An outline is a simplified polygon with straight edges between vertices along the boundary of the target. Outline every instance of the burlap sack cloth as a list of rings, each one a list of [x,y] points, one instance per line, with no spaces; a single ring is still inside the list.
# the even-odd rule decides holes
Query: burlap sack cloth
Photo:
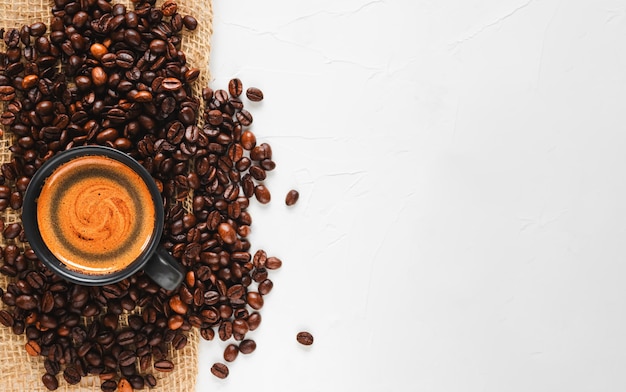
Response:
[[[43,364],[43,357],[30,357],[25,351],[26,335],[14,335],[9,328],[0,325],[0,392],[18,391],[31,392],[47,391],[40,380],[45,371]],[[202,87],[207,86],[210,78],[208,69],[212,30],[212,0],[177,0],[179,13],[193,15],[198,21],[198,28],[191,32],[183,30],[182,50],[186,53],[188,63],[200,69],[201,73],[194,86],[194,91],[199,98]],[[199,334],[194,328],[190,333],[187,346],[181,351],[172,350],[169,357],[175,363],[175,370],[170,373],[153,372],[158,381],[157,387],[149,391],[170,392],[195,391],[196,378],[198,372],[197,353]],[[25,24],[41,21],[49,24],[53,2],[48,0],[0,0],[0,28],[18,28]],[[99,378],[91,376],[82,379],[79,385],[69,386],[59,373],[59,387],[56,391],[101,391]],[[6,131],[0,139],[0,164],[9,161],[11,157],[8,148],[12,143],[10,134]],[[0,213],[0,217],[7,223],[19,221],[21,212],[8,209]],[[122,3],[132,10],[132,3],[127,0],[113,0],[112,3]],[[6,287],[7,277],[0,274],[0,287]],[[0,246],[4,246],[4,240],[0,237]]]

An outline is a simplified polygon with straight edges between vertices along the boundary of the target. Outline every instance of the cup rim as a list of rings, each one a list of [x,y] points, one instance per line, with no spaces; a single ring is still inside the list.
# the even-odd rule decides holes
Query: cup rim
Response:
[[[22,210],[22,224],[28,243],[40,261],[55,273],[69,281],[83,285],[98,286],[115,283],[129,277],[143,268],[159,245],[164,225],[164,213],[162,197],[152,176],[141,164],[129,155],[119,150],[105,146],[80,146],[58,153],[48,160],[39,168],[31,179],[24,195]],[[88,274],[67,268],[48,248],[43,240],[37,224],[37,199],[46,180],[59,166],[72,160],[84,156],[105,156],[115,160],[129,167],[139,175],[149,189],[155,208],[155,226],[148,245],[137,259],[121,270],[105,274]]]

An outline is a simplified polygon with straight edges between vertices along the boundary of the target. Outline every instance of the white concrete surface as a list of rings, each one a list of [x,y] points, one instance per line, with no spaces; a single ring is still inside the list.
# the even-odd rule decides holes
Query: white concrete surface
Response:
[[[284,268],[273,275],[274,291],[266,297],[261,328],[250,335],[259,344],[255,353],[237,358],[226,381],[211,376],[210,365],[221,358],[223,345],[203,342],[197,391],[288,391],[569,392],[626,391],[626,223],[626,0],[323,0],[306,2],[282,0],[214,0],[215,17],[211,68],[215,87],[224,87],[232,76],[265,91],[265,101],[250,106],[258,140],[271,143],[278,166],[266,182],[274,197],[270,206],[253,206],[253,246],[284,259]],[[296,344],[295,335],[301,329],[311,330],[317,341],[308,349]],[[284,196],[291,187],[300,190],[301,200],[292,209],[284,206]]]

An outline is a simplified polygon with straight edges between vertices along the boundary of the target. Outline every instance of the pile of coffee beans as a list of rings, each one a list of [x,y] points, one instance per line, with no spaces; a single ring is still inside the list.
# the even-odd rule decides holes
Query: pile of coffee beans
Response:
[[[255,350],[256,343],[245,335],[259,327],[264,298],[274,287],[268,273],[282,266],[282,261],[259,250],[252,252],[248,237],[253,219],[247,210],[251,199],[267,204],[272,196],[263,182],[275,166],[270,145],[258,142],[249,128],[253,115],[244,108],[244,88],[240,79],[232,79],[226,89],[203,88],[201,96],[194,96],[192,86],[201,71],[188,64],[181,48],[181,30],[194,30],[199,22],[191,15],[180,15],[175,2],[168,0],[158,8],[153,0],[135,2],[133,11],[107,0],[55,0],[50,24],[38,23],[0,31],[7,50],[0,52],[0,100],[6,103],[0,122],[14,137],[11,161],[0,166],[0,211],[11,209],[19,213],[27,185],[40,166],[57,153],[80,145],[103,145],[121,150],[138,160],[153,177],[161,191],[165,208],[165,226],[161,243],[187,270],[181,287],[171,292],[159,287],[141,272],[123,281],[101,287],[88,287],[66,282],[44,267],[28,245],[21,224],[0,221],[0,228],[6,244],[0,251],[0,273],[11,278],[7,288],[0,288],[4,309],[0,310],[0,323],[28,339],[24,354],[43,358],[46,373],[40,378],[49,391],[58,388],[61,377],[69,384],[78,384],[83,376],[98,375],[103,391],[140,389],[157,385],[153,372],[171,372],[174,367],[168,353],[170,348],[184,348],[191,328],[198,328],[203,339],[230,341],[223,355],[227,362]],[[252,87],[245,90],[245,99],[256,102],[264,98],[260,89]],[[219,362],[210,369],[220,379],[228,376],[228,366]],[[292,190],[285,201],[290,206],[299,198]]]

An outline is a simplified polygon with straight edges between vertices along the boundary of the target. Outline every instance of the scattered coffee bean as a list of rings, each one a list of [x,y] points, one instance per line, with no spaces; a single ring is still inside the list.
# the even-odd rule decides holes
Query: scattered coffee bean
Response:
[[[299,192],[295,190],[291,189],[287,194],[285,200],[285,204],[288,206],[290,206],[295,205],[299,198]]]
[[[211,368],[211,373],[215,376],[221,379],[225,379],[228,376],[229,372],[227,365],[217,362],[219,363],[214,363],[212,367]]]
[[[234,361],[237,357],[239,352],[239,348],[234,344],[230,344],[225,348],[224,353],[224,360],[228,362],[230,362]]]
[[[53,375],[49,373],[45,373],[42,377],[42,382],[43,384],[47,389],[52,391],[58,389],[59,384],[57,378]]]
[[[268,257],[265,264],[265,267],[270,270],[274,270],[278,269],[282,266],[282,262],[279,258],[275,257],[271,256],[273,257]]]
[[[297,339],[298,343],[308,346],[313,344],[314,339],[312,335],[308,332],[302,331],[304,332],[299,332],[297,335]]]
[[[263,94],[261,90],[257,88],[253,87],[251,87],[246,90],[246,94],[247,98],[251,101],[256,102],[263,100]]]
[[[254,189],[254,194],[257,199],[260,203],[265,204],[269,203],[271,200],[271,195],[269,190],[263,185],[257,185]]]
[[[243,354],[249,354],[253,352],[256,348],[256,343],[254,340],[248,339],[244,339],[239,345],[239,351]]]

